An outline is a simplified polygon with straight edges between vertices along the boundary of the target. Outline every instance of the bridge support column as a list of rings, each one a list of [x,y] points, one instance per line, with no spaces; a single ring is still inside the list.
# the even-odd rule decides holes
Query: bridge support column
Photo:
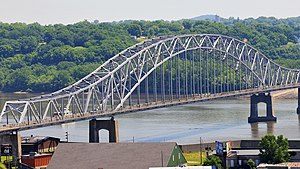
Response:
[[[248,117],[248,123],[262,122],[275,121],[278,119],[274,116],[274,114],[272,106],[272,97],[270,93],[264,94],[266,93],[258,93],[260,94],[255,94],[251,96],[250,115],[250,117]],[[261,102],[266,103],[266,116],[259,117],[258,114],[258,103],[260,103]]]
[[[298,88],[298,102],[297,113],[300,119],[300,88]]]
[[[119,142],[118,127],[118,122],[116,119],[115,121],[113,117],[109,120],[98,120],[94,119],[89,121],[89,142],[92,143],[99,143],[99,130],[104,129],[109,131],[109,142],[112,143],[117,143]]]
[[[16,129],[15,131],[11,131],[3,133],[0,134],[0,142],[1,148],[6,149],[3,151],[7,154],[2,154],[0,155],[7,156],[12,156],[12,166],[18,166],[19,163],[21,159],[21,138],[19,133]]]

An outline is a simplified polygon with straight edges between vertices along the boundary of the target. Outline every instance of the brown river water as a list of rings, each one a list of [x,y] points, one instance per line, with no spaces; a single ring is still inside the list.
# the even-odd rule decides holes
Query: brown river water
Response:
[[[134,113],[115,116],[119,123],[119,130],[120,142],[151,142],[167,142],[174,141],[180,144],[185,144],[198,143],[200,138],[205,142],[247,139],[258,139],[265,134],[270,133],[277,135],[281,134],[290,139],[300,139],[300,124],[296,113],[297,103],[297,99],[275,99],[273,108],[277,119],[277,123],[261,123],[252,125],[248,124],[247,119],[249,115],[250,104],[249,98],[236,98],[232,99],[228,99],[211,101],[151,110]],[[76,142],[88,142],[88,121],[82,121],[80,122],[72,123],[24,131],[20,132],[22,136],[29,135],[35,135],[59,137],[65,141],[65,132],[69,132],[69,141]],[[1,111],[5,101],[34,96],[40,94],[25,94],[21,95],[0,93],[0,105]],[[105,143],[108,139],[108,133],[105,131],[100,131],[101,136],[100,141]],[[260,113],[263,114],[265,110],[264,104],[259,104]]]

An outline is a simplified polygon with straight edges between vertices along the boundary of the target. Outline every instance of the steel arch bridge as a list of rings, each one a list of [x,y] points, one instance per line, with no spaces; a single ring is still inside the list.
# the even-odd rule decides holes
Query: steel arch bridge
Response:
[[[5,123],[3,130],[10,127],[23,128],[39,127],[45,125],[50,125],[102,116],[106,116],[118,113],[149,109],[153,108],[205,100],[233,96],[299,87],[299,80],[300,70],[288,69],[273,62],[255,48],[244,42],[228,36],[209,34],[192,34],[188,35],[166,36],[149,40],[130,47],[108,60],[94,71],[79,81],[63,89],[52,93],[31,98],[6,102],[1,113],[0,117]]]

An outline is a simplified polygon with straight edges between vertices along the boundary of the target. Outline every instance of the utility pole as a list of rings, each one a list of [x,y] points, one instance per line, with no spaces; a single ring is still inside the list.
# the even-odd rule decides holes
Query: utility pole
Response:
[[[200,136],[200,165],[202,165],[202,140]]]
[[[70,141],[69,140],[69,135],[67,131],[65,133],[66,138],[66,142]]]
[[[161,162],[162,168],[164,166],[163,163],[164,163],[163,156],[163,151],[161,151]]]

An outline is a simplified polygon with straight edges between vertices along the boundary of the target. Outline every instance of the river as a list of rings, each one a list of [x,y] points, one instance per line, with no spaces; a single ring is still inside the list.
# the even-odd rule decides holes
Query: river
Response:
[[[246,122],[249,115],[249,98],[234,98],[232,99],[218,100],[171,107],[134,113],[115,116],[119,123],[119,130],[120,142],[151,142],[167,142],[174,141],[180,144],[185,144],[198,143],[201,136],[203,142],[222,141],[244,139],[258,139],[265,134],[270,133],[277,135],[281,134],[290,139],[300,139],[300,127],[297,113],[296,115],[297,99],[275,99],[273,108],[277,117],[277,123],[262,123],[251,125]],[[69,141],[76,142],[88,142],[88,121],[78,122],[24,131],[20,132],[22,136],[29,135],[52,136],[61,138],[61,140],[65,140],[65,132],[69,133]],[[1,93],[0,96],[0,105],[1,111],[5,100],[21,98],[32,96],[37,94],[18,95]],[[108,141],[107,132],[100,131],[102,141]],[[264,113],[265,109],[264,104],[259,104],[260,113]]]

